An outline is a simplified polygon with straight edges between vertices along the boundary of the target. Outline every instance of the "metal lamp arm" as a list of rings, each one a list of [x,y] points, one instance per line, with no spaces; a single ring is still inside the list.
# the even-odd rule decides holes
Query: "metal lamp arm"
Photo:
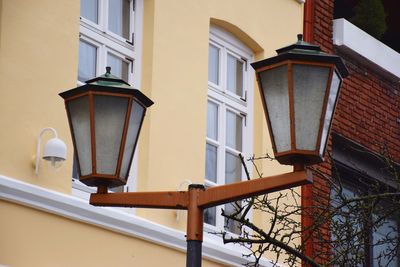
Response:
[[[96,206],[124,207],[152,208],[163,209],[178,209],[182,210],[187,209],[189,200],[187,191],[164,191],[160,192],[135,192],[113,193],[103,193],[91,194],[90,199],[90,204]]]
[[[230,184],[211,187],[198,191],[198,196],[196,199],[196,205],[202,209],[219,205],[263,194],[306,184],[312,183],[312,174],[308,171],[297,171],[288,173]],[[163,192],[145,192],[111,193],[102,193],[92,194],[90,198],[90,204],[97,206],[130,207],[149,208],[187,210],[189,206],[189,191],[165,191]]]
[[[302,185],[312,183],[312,175],[310,171],[295,171],[297,172],[288,173],[272,176],[246,181],[218,186],[208,188],[204,191],[199,193],[198,205],[203,208],[207,208],[223,204],[248,198],[293,187]]]

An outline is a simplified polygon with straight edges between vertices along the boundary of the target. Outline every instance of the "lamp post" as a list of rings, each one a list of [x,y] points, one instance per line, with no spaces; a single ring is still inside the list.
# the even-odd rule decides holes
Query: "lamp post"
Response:
[[[152,105],[152,101],[140,92],[110,73],[109,67],[107,73],[97,78],[88,81],[84,85],[59,94],[64,98],[74,146],[78,161],[78,170],[81,182],[98,188],[97,193],[91,195],[90,204],[97,206],[130,207],[187,210],[187,267],[201,267],[203,228],[203,211],[207,208],[271,192],[311,183],[313,178],[310,173],[304,170],[304,165],[321,161],[342,77],[346,75],[347,71],[340,58],[322,53],[318,47],[299,40],[296,44],[277,50],[278,56],[251,64],[256,71],[264,108],[273,142],[274,153],[280,163],[294,165],[294,172],[252,180],[206,188],[202,185],[191,184],[186,191],[108,193],[108,188],[126,184],[130,166],[146,108]],[[312,107],[302,107],[303,101]]]

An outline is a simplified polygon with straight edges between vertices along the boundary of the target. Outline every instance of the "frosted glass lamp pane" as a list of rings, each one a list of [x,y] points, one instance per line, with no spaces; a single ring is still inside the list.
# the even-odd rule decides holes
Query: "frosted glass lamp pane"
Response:
[[[329,96],[326,110],[324,122],[321,139],[320,153],[321,157],[324,153],[324,149],[327,141],[329,129],[332,118],[334,111],[335,105],[338,95],[338,91],[341,85],[341,80],[337,74],[335,70],[333,73],[332,80],[330,88]]]
[[[208,71],[208,81],[218,85],[219,83],[219,48],[216,47],[212,45],[209,45],[209,52]]]
[[[206,144],[206,171],[205,169],[206,175],[206,179],[215,183],[217,182],[217,147],[213,145],[209,144]]]
[[[241,61],[229,54],[228,53],[227,60],[227,90],[239,96],[243,96],[243,64]]]
[[[237,150],[241,151],[242,149],[242,117],[232,112],[228,111],[226,113],[226,145]]]
[[[207,112],[207,137],[216,140],[218,140],[218,105],[212,102],[208,101]]]
[[[110,0],[108,8],[108,29],[114,33],[129,40],[130,38],[129,34],[130,28],[130,5],[129,0]]]
[[[80,16],[93,22],[97,24],[98,22],[98,0],[81,0],[80,3]]]
[[[292,68],[293,78],[294,111],[295,115],[296,147],[298,150],[316,150],[317,141],[323,105],[330,69],[327,67],[294,64]]]
[[[279,67],[264,71],[259,74],[260,76],[261,84],[267,108],[273,136],[277,152],[283,152],[291,149],[290,121],[289,110],[288,81],[288,69],[287,64]]]
[[[111,67],[111,73],[116,76],[124,80],[124,81],[128,81],[129,63],[118,57],[112,54],[108,53],[107,56],[107,65]]]
[[[128,128],[125,145],[125,148],[122,161],[120,176],[125,179],[128,177],[128,173],[131,161],[135,148],[141,124],[144,114],[145,109],[141,105],[134,101],[133,103],[129,120]]]
[[[241,171],[242,169],[241,162],[238,156],[231,154],[233,153],[226,152],[225,165],[225,183],[233,183],[241,181],[241,176],[242,178]]]
[[[126,114],[128,103],[128,98],[95,95],[94,98],[94,114],[95,130],[96,152],[96,163],[97,173],[104,174],[115,175],[120,148]]]
[[[78,161],[80,165],[80,175],[84,176],[92,173],[92,158],[91,141],[90,120],[89,101],[88,96],[84,96],[67,102],[70,119],[72,126],[72,130],[76,145],[77,149],[76,154]]]
[[[96,73],[97,50],[97,47],[82,40],[80,40],[79,45],[79,53],[78,74],[78,80],[84,82],[90,79],[95,77]]]

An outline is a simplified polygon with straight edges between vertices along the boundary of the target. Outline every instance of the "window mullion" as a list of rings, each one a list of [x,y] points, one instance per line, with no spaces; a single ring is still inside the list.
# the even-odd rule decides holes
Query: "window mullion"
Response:
[[[243,72],[242,86],[243,90],[243,94],[241,98],[243,101],[247,102],[247,95],[248,87],[247,89],[248,79],[248,68],[249,63],[247,59],[242,58],[242,59],[244,62],[244,67],[245,65]]]
[[[104,3],[104,25],[103,29],[104,33],[109,33],[108,24],[109,26],[109,1],[111,0],[105,0]]]
[[[242,121],[242,141],[241,139],[242,144],[242,148],[240,153],[241,153],[244,159],[244,164],[246,161],[245,162],[246,155],[246,150],[247,146],[245,133],[246,133],[245,129],[246,121],[246,117],[244,117]],[[240,178],[242,181],[245,177],[244,176],[244,169],[243,164],[241,164],[240,173]]]
[[[220,117],[220,121],[218,126],[220,135],[219,136],[219,141],[220,145],[218,151],[218,176],[217,183],[220,184],[224,184],[225,182],[225,157],[226,129],[226,107],[224,103],[223,102],[220,106],[220,111],[219,113]]]
[[[98,19],[99,26],[102,32],[105,33],[106,31],[106,26],[108,21],[107,18],[107,4],[108,4],[107,0],[105,1],[98,1],[99,5],[99,21]]]
[[[206,137],[206,143],[207,143],[211,145],[215,145],[213,146],[219,147],[220,145],[218,141],[211,139],[213,138]]]
[[[135,13],[135,0],[131,0],[130,3],[130,9],[132,12],[129,21],[129,36],[130,40],[128,40],[128,43],[132,44],[134,47],[134,27],[135,29],[134,19],[136,14]]]

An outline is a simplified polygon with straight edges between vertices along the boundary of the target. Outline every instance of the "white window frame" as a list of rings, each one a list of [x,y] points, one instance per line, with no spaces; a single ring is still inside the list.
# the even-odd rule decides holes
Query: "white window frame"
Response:
[[[245,158],[252,156],[253,140],[253,109],[254,71],[249,64],[254,60],[253,52],[238,40],[235,36],[216,26],[211,26],[209,43],[219,49],[219,57],[218,84],[208,81],[208,102],[216,103],[218,107],[217,140],[206,137],[206,142],[217,147],[217,173],[216,182],[205,179],[205,187],[225,184],[225,151],[237,153],[238,151],[226,146],[225,142],[226,138],[226,112],[230,111],[243,117],[242,124],[242,153]],[[227,90],[227,55],[230,54],[244,63],[243,86],[243,95],[239,96]],[[216,206],[216,226],[205,223],[205,227],[206,231],[219,231],[224,228],[225,220],[220,214],[225,205]],[[245,174],[242,167],[242,180],[246,180]],[[252,168],[248,166],[250,173]],[[253,215],[250,213],[249,218]]]
[[[80,29],[79,40],[82,40],[97,47],[96,77],[105,73],[106,62],[108,53],[120,58],[124,61],[129,63],[128,81],[134,88],[140,88],[141,80],[141,64],[143,13],[143,0],[130,0],[130,34],[129,32],[130,41],[108,30],[108,2],[113,0],[98,0],[98,24],[80,16]],[[83,199],[89,199],[89,194],[95,192],[94,188],[85,185],[75,178],[72,178],[72,194]],[[138,158],[136,149],[129,175],[128,182],[123,191],[136,191],[136,183]],[[83,85],[82,81],[77,81],[78,86]],[[131,209],[122,209],[128,211]]]

